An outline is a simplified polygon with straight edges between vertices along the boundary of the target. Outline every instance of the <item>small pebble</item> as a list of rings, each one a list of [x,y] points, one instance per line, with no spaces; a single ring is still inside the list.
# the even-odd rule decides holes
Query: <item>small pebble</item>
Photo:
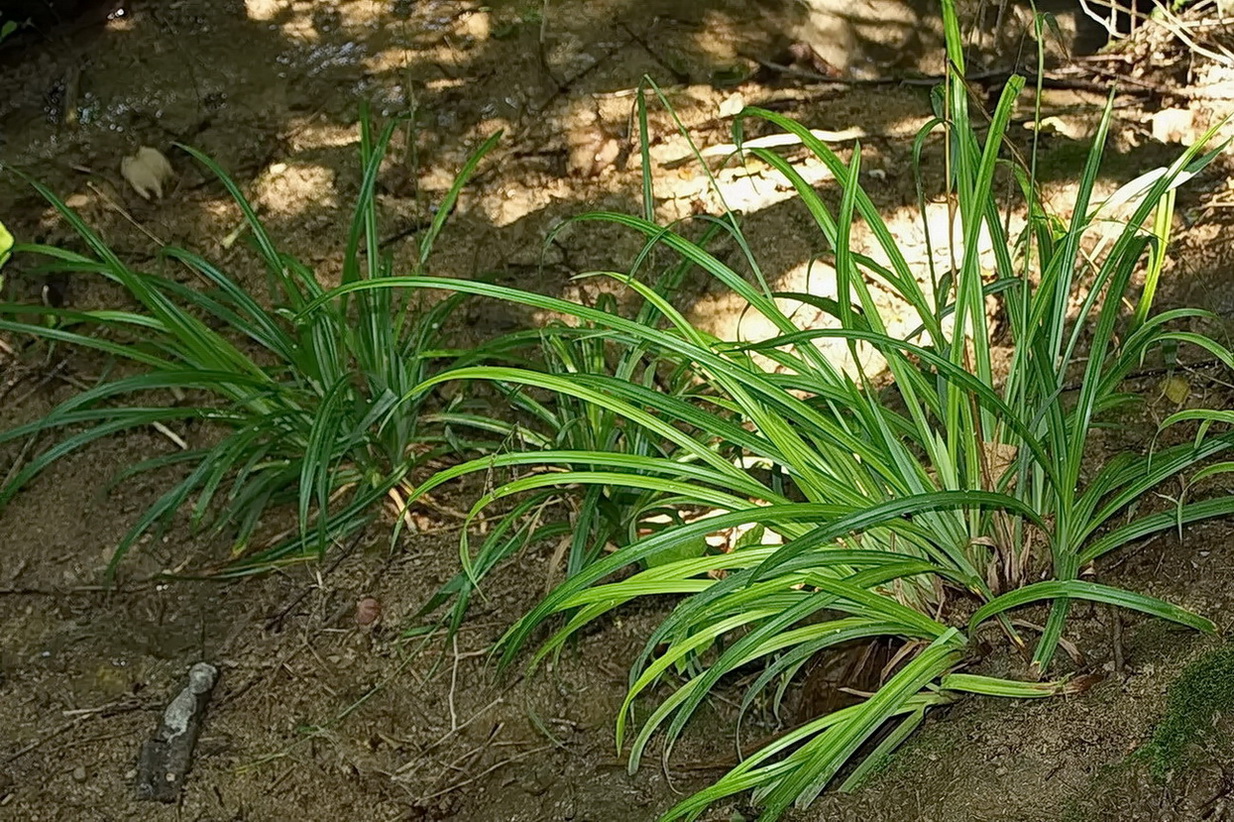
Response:
[[[83,765],[79,765],[72,770],[72,777],[76,782],[83,783],[87,780],[87,773],[86,769]]]
[[[355,620],[358,625],[365,626],[371,625],[380,620],[382,612],[381,604],[376,598],[370,597],[365,597],[357,602],[355,616]]]

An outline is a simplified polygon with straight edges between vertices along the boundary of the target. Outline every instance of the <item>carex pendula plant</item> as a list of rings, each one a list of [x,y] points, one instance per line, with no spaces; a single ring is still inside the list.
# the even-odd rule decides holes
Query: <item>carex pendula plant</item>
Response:
[[[868,698],[805,722],[772,740],[711,786],[666,812],[665,819],[693,819],[718,798],[751,790],[766,820],[809,803],[832,783],[851,788],[917,727],[929,709],[967,693],[1029,698],[1079,690],[1080,681],[1039,681],[1049,672],[1074,600],[1109,603],[1208,631],[1211,621],[1158,599],[1103,584],[1081,573],[1112,550],[1160,531],[1234,511],[1231,497],[1185,501],[1171,510],[1137,513],[1133,502],[1234,444],[1211,413],[1194,438],[1143,452],[1094,457],[1089,436],[1098,422],[1131,399],[1123,380],[1160,346],[1196,346],[1230,366],[1230,352],[1184,324],[1208,316],[1198,309],[1151,310],[1176,188],[1213,158],[1203,141],[1102,201],[1094,195],[1112,115],[1106,108],[1066,217],[1046,213],[1034,170],[1006,140],[1022,77],[1010,79],[987,123],[974,123],[964,79],[964,58],[954,4],[943,2],[950,79],[936,96],[937,115],[917,143],[941,130],[948,158],[947,193],[954,211],[952,265],[922,272],[911,265],[862,184],[860,146],[847,162],[800,124],[766,109],[742,112],[793,135],[828,168],[840,195],[832,209],[785,158],[763,147],[746,150],[789,180],[829,246],[836,275],[836,296],[791,294],[831,313],[838,328],[799,328],[747,254],[754,282],[654,215],[588,214],[578,220],[622,225],[730,289],[777,330],[768,340],[722,340],[696,327],[638,271],[607,274],[656,309],[653,320],[487,283],[410,277],[348,284],[316,302],[383,288],[442,288],[517,303],[572,320],[553,335],[561,344],[599,339],[690,370],[698,390],[668,393],[615,372],[564,375],[542,368],[479,363],[430,377],[420,390],[448,380],[480,380],[556,394],[560,408],[591,408],[620,418],[656,446],[636,453],[536,446],[462,464],[420,486],[421,492],[468,471],[539,467],[486,494],[472,510],[543,489],[623,489],[655,494],[656,506],[709,513],[640,529],[609,553],[598,550],[510,629],[499,647],[507,665],[541,628],[562,617],[534,658],[557,652],[575,633],[636,598],[676,596],[678,603],[648,638],[634,665],[616,736],[636,769],[656,737],[665,757],[708,695],[739,672],[755,673],[742,702],[743,712],[770,692],[773,703],[811,660],[831,649],[881,638],[897,648],[879,686]],[[996,678],[966,671],[972,636],[986,629],[1026,653],[1025,678]],[[871,284],[896,295],[919,325],[907,335],[890,333]],[[1012,235],[993,187],[1000,177],[1017,181],[1025,228]],[[882,355],[899,401],[891,404],[862,369],[858,345]],[[993,300],[1005,315],[1011,356],[996,368],[987,306]],[[659,684],[665,695],[636,729],[630,727],[635,699]],[[816,344],[828,338],[851,346],[855,368],[841,369]],[[1007,612],[1033,604],[1046,608],[1044,624],[1031,634]],[[878,257],[854,252],[851,238],[859,220],[876,241]],[[724,550],[698,549],[708,536],[737,529],[746,534]],[[712,221],[747,251],[735,214]],[[462,558],[473,584],[484,572],[464,537]],[[1169,424],[1202,418],[1186,411]]]
[[[239,207],[267,280],[265,295],[197,253],[175,246],[160,250],[158,265],[187,268],[196,278],[189,286],[166,274],[132,268],[60,198],[37,181],[29,181],[81,238],[83,252],[32,244],[15,244],[13,255],[38,262],[31,270],[110,280],[135,304],[133,308],[84,310],[37,305],[0,304],[0,331],[96,350],[125,364],[120,377],[107,379],[61,403],[43,418],[0,433],[0,442],[20,441],[55,430],[68,433],[15,472],[0,490],[1,506],[55,460],[100,438],[138,427],[163,426],[166,431],[193,419],[215,431],[201,447],[190,446],[129,465],[121,475],[176,465],[183,476],[147,509],[116,547],[112,570],[143,534],[185,509],[192,524],[224,530],[233,545],[229,558],[199,570],[209,573],[250,573],[279,563],[315,557],[368,522],[384,501],[393,512],[405,513],[413,471],[441,453],[467,450],[468,443],[450,435],[451,408],[430,407],[426,379],[455,363],[460,353],[442,348],[442,327],[463,297],[457,294],[430,305],[424,294],[383,288],[321,300],[328,291],[310,268],[279,248],[237,183],[211,159],[192,147],[181,146],[219,180]],[[365,109],[360,126],[361,185],[345,242],[341,284],[390,280],[393,264],[379,237],[376,186],[382,158],[395,124],[375,134]],[[460,172],[419,239],[414,268],[426,271],[435,242],[467,181],[497,136],[483,143]],[[278,506],[294,510],[298,526],[258,545],[254,530]],[[170,392],[177,402],[156,401]]]

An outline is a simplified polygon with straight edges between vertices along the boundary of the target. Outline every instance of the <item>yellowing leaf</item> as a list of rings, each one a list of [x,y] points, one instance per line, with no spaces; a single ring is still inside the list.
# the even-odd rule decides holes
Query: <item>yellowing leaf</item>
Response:
[[[1183,404],[1189,396],[1190,392],[1190,387],[1189,383],[1185,378],[1178,376],[1170,376],[1162,381],[1162,394],[1173,403],[1177,405]]]
[[[0,222],[0,268],[4,265],[11,256],[11,250],[15,242],[14,237],[6,228],[2,222]]]
[[[987,481],[989,485],[988,491],[998,489],[1000,478],[1014,465],[1018,452],[1017,447],[1006,443],[999,443],[983,442],[982,446],[985,463],[985,469],[988,473]],[[1010,482],[1014,484],[1016,478],[1013,477]]]
[[[1014,462],[1018,453],[1018,447],[1005,443],[996,443],[984,442],[983,447],[992,477],[999,478]]]

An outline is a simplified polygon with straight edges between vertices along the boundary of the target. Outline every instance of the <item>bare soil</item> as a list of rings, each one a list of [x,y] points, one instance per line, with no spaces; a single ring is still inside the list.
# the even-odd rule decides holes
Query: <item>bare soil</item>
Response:
[[[172,144],[189,143],[214,156],[245,188],[281,244],[328,281],[337,276],[349,204],[357,189],[357,105],[368,99],[379,116],[412,113],[382,183],[383,233],[397,261],[410,259],[417,233],[470,150],[499,129],[505,138],[461,200],[430,267],[435,275],[481,277],[586,299],[571,275],[594,269],[623,270],[639,249],[637,238],[583,226],[543,240],[565,217],[596,208],[637,211],[642,178],[630,136],[631,92],[645,73],[660,82],[694,141],[710,147],[732,139],[719,105],[732,94],[835,133],[860,131],[869,188],[905,246],[924,256],[912,169],[912,135],[930,115],[927,84],[865,81],[938,73],[940,35],[931,4],[874,0],[857,13],[827,2],[561,0],[552,2],[226,0],[213,4],[149,0],[108,18],[118,3],[0,48],[0,157],[59,191],[127,260],[151,268],[164,241],[196,248],[247,282],[261,283],[261,266],[232,238],[241,216],[219,185]],[[488,586],[455,644],[402,638],[411,614],[456,570],[459,520],[435,508],[422,512],[429,527],[392,547],[379,526],[316,564],[235,582],[160,580],[154,575],[219,557],[224,548],[177,526],[134,553],[113,588],[101,584],[112,547],[169,478],[156,473],[109,486],[119,468],[173,447],[158,431],[137,432],[98,443],[58,462],[0,513],[0,817],[25,820],[595,820],[649,820],[735,764],[732,706],[718,698],[698,717],[669,762],[628,775],[611,733],[630,663],[659,613],[652,605],[624,611],[533,675],[496,674],[485,650],[545,589],[548,553],[520,556]],[[1180,820],[1229,818],[1230,758],[1214,751],[1200,768],[1161,784],[1127,756],[1149,739],[1172,681],[1186,661],[1219,642],[1128,615],[1080,608],[1068,634],[1102,681],[1082,696],[1031,703],[973,699],[936,713],[886,769],[853,796],[826,796],[793,820]],[[1104,580],[1176,601],[1230,627],[1234,557],[1225,523],[1161,537],[1115,556],[1099,570]],[[1162,302],[1206,306],[1232,320],[1230,165],[1222,160],[1180,196],[1179,235]],[[132,785],[137,753],[193,662],[204,658],[223,671],[181,802],[169,808],[136,802]],[[717,174],[769,277],[784,288],[804,287],[822,240],[781,181],[732,166]],[[32,420],[101,375],[105,361],[0,337],[0,429]],[[1147,116],[1168,105],[1216,117],[1223,101],[1139,92],[1120,97],[1104,191],[1172,158],[1179,148],[1152,141]],[[658,215],[669,220],[719,207],[669,114],[655,107],[651,121]],[[1074,88],[1044,100],[1059,128],[1043,137],[1043,178],[1064,211],[1103,94]],[[0,179],[0,217],[19,239],[73,245],[76,240],[29,188],[9,174]],[[161,201],[144,201],[120,178],[120,159],[146,144],[168,153],[177,176]],[[744,322],[739,308],[698,282],[683,295],[691,315],[726,334]],[[985,66],[1014,64],[1025,45],[1014,8],[1001,30],[978,26]],[[458,320],[480,335],[506,330],[527,319],[477,302]],[[17,262],[6,269],[6,299],[39,299],[47,282]],[[116,297],[95,282],[51,283],[72,306],[108,305]],[[1196,84],[1208,76],[1171,49],[1152,83]],[[1221,374],[1201,368],[1187,374],[1196,405],[1228,398]],[[760,66],[792,62],[791,44],[811,43],[817,59],[796,72],[835,72],[837,83]],[[1093,36],[1068,5],[1058,9],[1072,52],[1092,47]],[[1155,376],[1144,377],[1145,423],[1172,411]],[[753,818],[740,801],[717,804],[706,820]],[[382,606],[376,625],[357,625],[356,604],[370,596]],[[1109,448],[1139,447],[1142,426],[1109,435]],[[25,455],[19,445],[0,448],[0,476]],[[746,728],[746,741],[776,732],[771,725]],[[467,507],[474,489],[459,488],[453,507]]]

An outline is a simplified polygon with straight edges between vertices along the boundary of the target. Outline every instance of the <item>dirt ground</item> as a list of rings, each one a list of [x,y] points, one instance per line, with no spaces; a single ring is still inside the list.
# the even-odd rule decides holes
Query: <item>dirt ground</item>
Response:
[[[154,0],[93,10],[48,34],[0,47],[0,157],[59,191],[131,263],[150,266],[164,241],[196,248],[246,281],[260,282],[261,267],[232,237],[241,218],[219,185],[172,145],[178,141],[205,150],[240,181],[283,246],[329,281],[338,271],[349,203],[358,188],[356,112],[365,99],[379,116],[412,115],[382,181],[383,236],[396,261],[410,258],[418,230],[472,148],[499,129],[505,137],[462,198],[429,269],[436,275],[478,277],[584,298],[572,275],[594,269],[624,270],[639,242],[607,229],[576,227],[543,241],[564,218],[591,209],[637,211],[642,176],[629,134],[633,92],[643,74],[656,78],[699,146],[719,146],[732,139],[720,105],[734,95],[832,132],[846,151],[860,135],[870,191],[911,254],[925,255],[911,167],[913,134],[929,118],[928,83],[880,81],[938,73],[940,34],[932,4],[872,0],[856,12],[830,2],[561,0],[553,2],[226,0],[212,4]],[[170,447],[152,430],[113,438],[62,459],[0,513],[0,818],[28,820],[398,820],[650,820],[733,765],[732,706],[718,698],[696,720],[668,763],[628,775],[611,733],[631,662],[658,613],[649,606],[622,612],[535,676],[496,675],[485,650],[544,590],[548,556],[520,556],[489,586],[454,644],[402,638],[411,614],[457,569],[458,519],[426,509],[429,528],[391,547],[379,526],[315,564],[237,582],[156,581],[155,574],[218,556],[221,547],[176,527],[133,554],[114,589],[100,585],[111,549],[167,479],[156,472],[109,489],[117,468]],[[887,768],[853,796],[827,795],[793,820],[1230,820],[1231,760],[1215,753],[1197,770],[1161,784],[1124,759],[1150,737],[1181,666],[1221,642],[1097,608],[1078,612],[1068,634],[1103,680],[1082,696],[1033,703],[972,699],[936,713]],[[1100,568],[1104,580],[1165,598],[1214,618],[1225,636],[1234,599],[1234,544],[1220,523],[1131,547]],[[1231,164],[1222,159],[1181,195],[1178,243],[1161,296],[1164,304],[1199,304],[1233,320]],[[1229,104],[1171,88],[1219,87],[1228,69],[1177,61],[1174,48],[1116,103],[1116,126],[1102,191],[1169,161],[1180,148],[1151,139],[1151,114],[1166,107],[1195,112],[1201,126]],[[137,754],[191,664],[204,658],[222,671],[181,803],[166,807],[136,802],[132,785]],[[744,224],[767,275],[784,288],[804,287],[822,240],[781,179],[732,165],[717,172],[726,204],[745,213]],[[1054,129],[1043,137],[1043,176],[1052,200],[1064,209],[1110,74],[1128,74],[1118,60],[1083,62],[1084,80],[1043,100]],[[36,418],[98,375],[103,363],[60,351],[49,356],[0,343],[0,430]],[[668,114],[657,106],[650,114],[658,215],[669,220],[721,206]],[[0,219],[22,240],[72,244],[69,230],[13,175],[0,176]],[[120,159],[145,144],[167,152],[177,176],[161,201],[144,201],[119,177]],[[984,68],[1011,66],[1027,48],[1014,8],[999,27],[975,27]],[[691,317],[729,334],[745,319],[726,297],[697,284],[684,295]],[[482,335],[509,329],[523,319],[476,302],[459,321]],[[1102,39],[1065,4],[1057,8],[1068,51],[1080,55]],[[38,299],[45,283],[18,262],[6,269],[6,299]],[[1196,403],[1228,397],[1225,376],[1201,369],[1190,376]],[[104,305],[112,296],[96,283],[72,281],[63,296],[72,306]],[[754,810],[734,801],[712,807],[706,820],[751,819]],[[356,603],[372,596],[383,610],[376,625],[357,625]],[[1144,380],[1150,418],[1170,411],[1154,378]],[[795,154],[797,166],[830,192],[820,165]],[[0,447],[0,475],[24,454]],[[816,57],[794,63],[790,46],[805,42]],[[941,177],[936,145],[924,162]],[[778,729],[749,726],[746,739]]]

